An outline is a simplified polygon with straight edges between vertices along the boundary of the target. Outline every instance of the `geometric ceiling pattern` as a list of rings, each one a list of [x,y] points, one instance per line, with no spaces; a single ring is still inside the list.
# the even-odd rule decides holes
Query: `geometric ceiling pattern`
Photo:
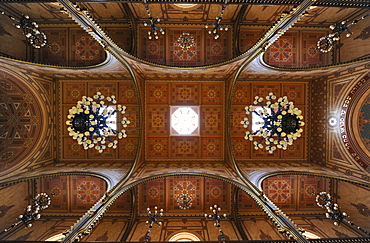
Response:
[[[27,86],[19,83],[17,78],[13,76],[0,74],[0,149],[1,153],[0,160],[0,172],[13,166],[31,151],[33,146],[37,142],[42,126],[42,114],[37,100]]]
[[[288,146],[287,150],[276,150],[273,154],[269,154],[268,151],[263,149],[255,150],[252,142],[244,139],[246,130],[241,123],[246,116],[244,107],[253,104],[255,96],[265,97],[271,92],[279,98],[280,97],[287,96],[288,100],[293,102],[295,106],[302,110],[303,121],[307,124],[308,120],[306,111],[308,110],[308,81],[298,82],[255,82],[247,80],[241,80],[236,83],[232,102],[230,120],[231,118],[231,142],[233,146],[233,152],[235,157],[238,161],[259,159],[268,160],[284,159],[285,160],[306,160],[308,155],[307,154],[308,136],[307,129],[303,129],[302,137],[298,138],[293,144],[292,146]],[[251,120],[251,115],[249,115],[247,119]]]
[[[156,40],[148,40],[147,35],[148,28],[141,25],[149,17],[142,2],[80,2],[118,47],[104,41],[105,37],[94,24],[83,29],[72,20],[78,16],[82,22],[89,19],[80,11],[71,16],[61,14],[59,3],[6,2],[0,5],[11,13],[31,14],[48,36],[49,46],[36,51],[27,46],[22,38],[15,38],[17,29],[8,29],[12,24],[10,19],[0,21],[0,54],[7,54],[6,48],[18,50],[9,52],[11,58],[44,64],[38,65],[1,58],[0,61],[26,77],[30,87],[20,78],[11,77],[5,70],[0,77],[0,172],[12,167],[19,161],[30,166],[0,178],[9,192],[13,181],[27,203],[36,192],[45,192],[52,196],[52,203],[32,229],[25,233],[24,228],[6,236],[10,240],[42,240],[70,228],[70,240],[80,238],[94,227],[94,235],[84,239],[100,241],[142,241],[146,231],[147,208],[164,208],[163,227],[153,229],[150,236],[152,241],[164,241],[179,232],[190,231],[202,239],[217,240],[219,233],[213,221],[203,218],[210,206],[219,205],[229,217],[221,222],[227,240],[252,240],[288,239],[288,236],[278,234],[278,227],[300,235],[289,217],[296,217],[299,226],[313,231],[321,236],[338,238],[362,235],[346,226],[337,229],[332,225],[324,227],[324,215],[316,205],[314,194],[321,191],[328,191],[355,215],[361,208],[361,223],[366,222],[368,201],[360,192],[367,192],[369,177],[366,169],[368,109],[369,92],[355,85],[353,79],[367,87],[369,65],[359,60],[368,58],[366,47],[370,40],[362,31],[366,30],[368,19],[353,27],[356,32],[354,36],[342,40],[333,53],[321,53],[316,48],[317,39],[329,33],[328,25],[342,20],[357,18],[367,13],[368,9],[321,6],[307,9],[307,14],[284,33],[286,25],[269,36],[284,32],[277,40],[267,38],[265,44],[271,44],[269,48],[257,50],[265,53],[261,59],[251,48],[293,5],[228,4],[221,23],[229,26],[228,33],[222,32],[218,40],[208,35],[204,27],[205,23],[213,23],[221,10],[223,4],[199,4],[189,9],[170,3],[149,3],[154,18],[162,18],[158,25],[167,32]],[[240,123],[246,116],[244,107],[253,103],[255,96],[267,96],[271,91],[278,97],[287,96],[303,113],[305,127],[301,137],[286,149],[270,154],[263,150],[255,150],[250,142],[244,139],[245,129]],[[117,103],[127,107],[125,116],[130,122],[127,128],[127,138],[120,140],[116,149],[108,148],[102,153],[83,149],[68,134],[66,122],[69,109],[84,96],[92,96],[101,91],[105,96],[116,95]],[[188,106],[199,111],[199,126],[196,130],[197,135],[175,136],[171,133],[171,108]],[[19,215],[15,210],[15,193],[0,200],[0,217],[10,218],[10,214]],[[342,128],[338,106],[343,108],[346,97],[351,97],[347,111],[357,112],[352,120]],[[339,182],[332,177],[355,181],[362,186],[352,184],[343,188],[353,188],[356,197],[352,206],[349,195],[340,192]],[[185,29],[193,36],[195,44],[187,50],[182,50],[176,41]],[[185,191],[193,197],[192,208],[181,211],[176,200]],[[36,141],[44,134],[43,122],[53,129],[48,145]],[[43,104],[45,93],[33,87],[42,84],[43,79],[48,80],[50,101]],[[350,137],[355,129],[362,136],[351,140],[351,151],[345,144],[343,129]],[[346,63],[333,68],[328,65],[355,60],[350,69]],[[47,146],[49,159],[38,160]],[[49,121],[42,116],[46,109],[50,114]],[[28,160],[30,153],[40,155]],[[358,48],[345,54],[353,47],[350,41]],[[104,215],[101,225],[96,223]],[[283,225],[274,225],[275,219]],[[289,26],[295,22],[288,18]],[[33,178],[18,184],[27,177]]]
[[[224,121],[223,115],[224,111],[223,101],[224,95],[224,86],[222,82],[202,82],[180,83],[157,81],[146,82],[146,105],[147,109],[146,118],[146,156],[147,160],[199,159],[201,160],[214,159],[219,160],[223,159],[224,143],[223,133]],[[171,136],[170,131],[170,106],[200,106],[199,113],[200,128],[199,136]]]
[[[164,209],[167,216],[174,215],[204,215],[205,213],[209,214],[210,212],[209,208],[214,205],[217,205],[222,208],[222,213],[230,214],[232,209],[231,206],[231,185],[228,183],[220,180],[198,176],[187,176],[170,176],[149,181],[139,185],[138,190],[139,195],[143,195],[139,199],[139,206],[138,210],[141,215],[145,215],[148,207],[152,208],[157,206]],[[185,191],[193,198],[191,208],[186,210],[181,210],[178,205],[177,202],[178,197]]]

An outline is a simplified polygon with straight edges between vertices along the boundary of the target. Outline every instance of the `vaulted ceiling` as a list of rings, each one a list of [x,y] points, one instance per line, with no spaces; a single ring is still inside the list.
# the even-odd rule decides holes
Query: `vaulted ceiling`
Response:
[[[339,190],[337,179],[359,183],[365,188],[369,186],[368,119],[367,114],[369,99],[369,40],[368,27],[370,17],[353,26],[354,36],[342,40],[333,53],[320,53],[316,48],[317,39],[329,33],[329,25],[344,20],[355,20],[367,14],[370,4],[366,1],[316,1],[296,23],[288,17],[289,24],[276,26],[300,1],[229,1],[221,22],[230,28],[217,41],[206,33],[205,24],[214,22],[222,7],[223,1],[199,1],[187,6],[176,5],[182,1],[148,1],[152,16],[161,19],[159,25],[167,32],[157,40],[148,40],[144,23],[148,17],[143,1],[77,1],[78,8],[87,10],[93,20],[105,30],[103,35],[94,24],[83,26],[89,18],[80,11],[63,14],[61,8],[66,9],[67,1],[5,1],[0,2],[0,10],[17,17],[27,13],[47,35],[49,46],[39,50],[31,49],[13,26],[13,22],[0,14],[1,69],[0,118],[0,185],[9,191],[11,182],[22,192],[46,191],[54,194],[53,203],[46,215],[50,219],[65,217],[68,222],[86,212],[98,212],[91,220],[103,213],[98,207],[110,208],[107,218],[124,217],[125,225],[120,228],[134,229],[132,218],[144,219],[147,207],[157,205],[165,208],[168,217],[201,217],[212,204],[222,204],[223,211],[235,218],[264,215],[257,202],[264,194],[279,207],[292,215],[319,215],[311,193],[321,190]],[[117,149],[109,148],[101,154],[93,150],[84,150],[68,135],[66,122],[68,111],[84,95],[92,97],[97,91],[116,96],[118,103],[127,106],[126,115],[131,122],[127,130],[128,137],[120,141]],[[245,117],[245,105],[252,104],[255,96],[267,95],[270,91],[279,96],[285,96],[302,110],[306,125],[302,136],[288,149],[272,153],[254,149],[252,143],[244,139],[245,129],[240,123]],[[199,136],[170,136],[170,106],[199,105],[200,115]],[[176,206],[176,197],[186,184],[194,199],[194,207],[185,213]],[[195,48],[183,52],[176,42],[178,37],[185,30],[195,37]],[[3,202],[4,208],[13,215],[30,198],[26,198],[21,206],[11,206],[9,201]],[[130,233],[122,231],[121,239],[139,240],[134,230]],[[247,232],[249,239],[262,239],[263,233]],[[49,233],[58,233],[63,226],[56,226]],[[344,200],[348,208],[355,206]],[[246,239],[243,235],[234,239]]]

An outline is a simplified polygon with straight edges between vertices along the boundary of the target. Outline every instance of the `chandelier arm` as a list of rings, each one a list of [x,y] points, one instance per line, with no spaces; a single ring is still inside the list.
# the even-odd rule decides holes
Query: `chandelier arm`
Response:
[[[347,21],[343,21],[339,23],[335,23],[335,24],[329,27],[333,32],[327,36],[323,37],[320,38],[317,43],[317,47],[320,51],[325,53],[330,51],[333,49],[334,43],[335,41],[339,41],[340,40],[340,36],[345,30],[348,34],[345,36],[347,37],[351,36],[353,34],[349,29],[348,27],[357,23],[365,18],[370,15],[370,13],[368,13],[360,18],[355,20],[348,24],[347,25]]]
[[[344,219],[342,220],[347,223],[353,227],[356,228],[364,233],[368,235],[370,235],[370,232],[365,230],[365,229],[362,228],[358,226],[352,222],[348,220]]]

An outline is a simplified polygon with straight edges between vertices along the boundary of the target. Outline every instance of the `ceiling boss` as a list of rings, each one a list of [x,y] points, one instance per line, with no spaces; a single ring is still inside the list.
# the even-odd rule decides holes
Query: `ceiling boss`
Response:
[[[292,145],[294,140],[301,136],[303,129],[299,127],[306,125],[303,121],[302,111],[295,107],[294,106],[293,102],[289,102],[286,96],[279,98],[275,103],[276,97],[272,92],[266,98],[266,105],[263,104],[263,97],[256,96],[255,98],[254,105],[246,106],[245,108],[247,117],[243,121],[239,122],[244,125],[244,128],[248,128],[251,123],[251,131],[246,131],[245,139],[250,141],[257,140],[253,142],[255,151],[256,150],[265,148],[271,155],[277,148],[286,150],[288,145]],[[248,118],[251,116],[251,122]]]
[[[77,140],[78,144],[83,145],[84,149],[94,148],[101,153],[108,147],[115,149],[119,140],[111,138],[114,137],[120,139],[127,137],[125,130],[117,131],[117,126],[116,122],[117,118],[117,113],[125,114],[126,106],[116,105],[117,102],[114,95],[106,97],[99,92],[97,92],[92,98],[90,97],[83,96],[81,101],[78,101],[76,106],[72,107],[69,111],[68,119],[65,123],[70,126],[68,127],[69,135],[73,137],[73,139]],[[124,129],[130,122],[126,117],[122,117],[121,125]]]

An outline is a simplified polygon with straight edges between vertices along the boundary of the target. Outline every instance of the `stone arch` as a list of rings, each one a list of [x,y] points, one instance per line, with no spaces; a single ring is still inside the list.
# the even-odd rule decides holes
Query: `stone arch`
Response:
[[[0,139],[3,149],[0,155],[0,175],[9,174],[14,171],[29,165],[40,157],[47,141],[49,139],[47,135],[52,127],[48,127],[50,108],[44,105],[45,102],[41,96],[45,95],[43,90],[37,82],[27,77],[5,67],[0,67],[0,90],[3,94],[0,99],[1,110],[0,112],[4,120],[0,121],[1,130]]]

